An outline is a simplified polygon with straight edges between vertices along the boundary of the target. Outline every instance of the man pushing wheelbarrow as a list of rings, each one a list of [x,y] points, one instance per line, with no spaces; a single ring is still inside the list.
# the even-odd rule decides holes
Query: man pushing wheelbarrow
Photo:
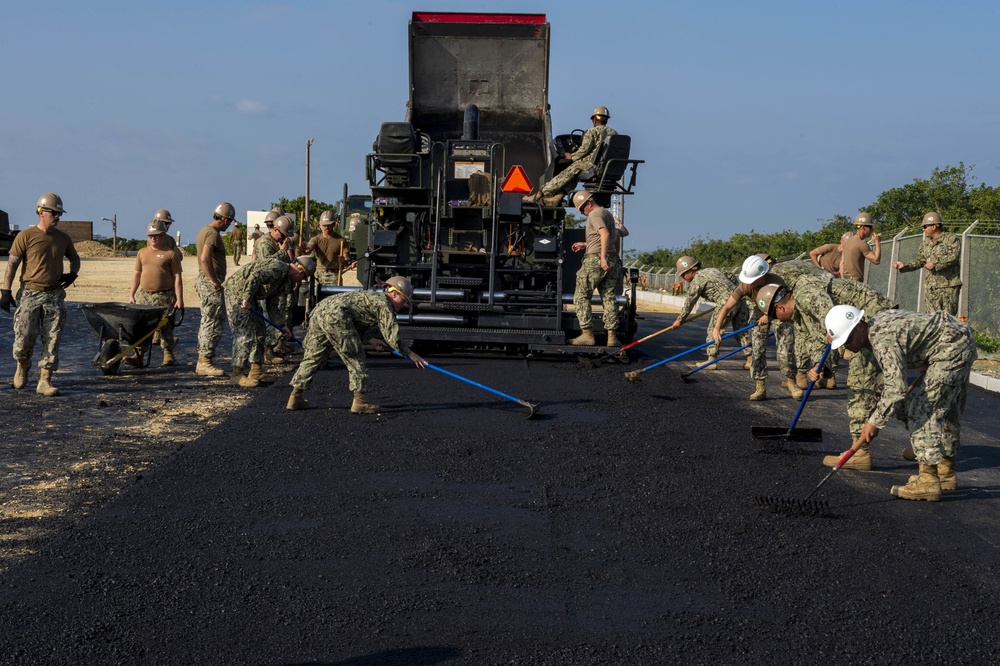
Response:
[[[157,306],[166,309],[168,314],[166,321],[160,329],[160,344],[163,351],[162,365],[167,366],[175,365],[173,351],[177,340],[174,336],[174,319],[169,315],[172,311],[183,310],[182,257],[179,248],[169,248],[165,224],[158,219],[154,219],[147,227],[147,246],[139,251],[136,257],[135,268],[128,303]],[[138,349],[136,354],[124,357],[125,364],[140,367],[150,364],[144,362]]]

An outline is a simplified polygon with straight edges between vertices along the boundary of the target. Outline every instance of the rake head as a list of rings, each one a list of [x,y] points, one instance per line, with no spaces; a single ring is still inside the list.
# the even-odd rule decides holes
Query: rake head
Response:
[[[758,496],[754,498],[758,507],[766,509],[777,514],[792,516],[819,517],[828,517],[832,515],[829,505],[825,500],[807,500],[766,496]]]
[[[640,378],[641,371],[632,371],[624,373],[625,379],[630,382],[636,383],[640,383],[642,381]]]

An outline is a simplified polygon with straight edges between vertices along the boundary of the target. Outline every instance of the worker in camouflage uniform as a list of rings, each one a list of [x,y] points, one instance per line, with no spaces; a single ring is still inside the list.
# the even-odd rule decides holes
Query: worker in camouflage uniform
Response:
[[[200,301],[200,325],[198,335],[198,349],[199,357],[196,367],[196,374],[204,376],[219,377],[225,374],[224,370],[214,365],[213,361],[217,346],[222,334],[225,311],[224,294],[222,284],[226,277],[227,267],[227,252],[221,235],[235,219],[235,208],[229,203],[223,202],[214,209],[212,222],[200,230],[196,238],[196,248],[199,264],[199,273],[196,283],[196,288]]]
[[[229,304],[228,313],[230,327],[233,337],[231,384],[243,387],[255,387],[271,379],[262,370],[264,343],[269,325],[257,314],[251,312],[258,303],[266,303],[268,313],[274,313],[269,319],[282,328],[278,333],[288,340],[291,336],[291,330],[285,324],[284,313],[275,307],[280,296],[285,293],[288,283],[298,284],[315,270],[315,259],[303,255],[290,264],[276,257],[254,261],[238,269],[225,281],[224,286]]]
[[[858,281],[864,281],[865,259],[875,265],[880,264],[881,252],[881,246],[879,234],[873,233],[873,223],[871,214],[863,211],[854,218],[855,233],[843,242],[840,278]],[[874,250],[867,244],[869,236],[874,244]]]
[[[709,362],[714,361],[718,355],[718,343],[714,341],[714,332],[716,328],[722,329],[729,323],[735,331],[749,324],[749,311],[744,300],[737,298],[734,305],[726,311],[725,318],[719,318],[723,308],[736,288],[732,281],[720,270],[715,268],[700,268],[700,262],[689,256],[681,256],[677,262],[677,273],[687,284],[687,296],[676,319],[672,325],[671,330],[679,328],[701,298],[716,304],[716,309],[711,316],[708,324],[706,341],[713,342],[706,348]],[[742,346],[751,345],[749,335],[745,332],[738,335],[738,340]],[[752,368],[752,349],[747,346],[745,369]],[[718,364],[707,367],[712,370],[718,369]]]
[[[0,288],[0,308],[10,313],[11,305],[15,306],[13,356],[17,364],[13,384],[14,389],[23,389],[27,383],[36,338],[40,336],[42,345],[39,380],[35,393],[48,397],[59,396],[59,390],[50,382],[59,365],[59,343],[66,319],[65,291],[77,278],[81,265],[81,260],[69,235],[57,228],[61,215],[65,213],[61,197],[49,191],[38,198],[36,205],[38,224],[22,231],[16,235],[9,251],[7,266]],[[12,294],[13,280],[21,267],[20,287],[15,300]],[[63,273],[64,259],[69,259],[69,273]]]
[[[924,238],[915,259],[909,262],[894,261],[891,266],[903,273],[924,268],[927,272],[924,277],[924,311],[929,312],[944,311],[954,316],[958,315],[959,295],[961,286],[960,267],[961,243],[955,234],[944,231],[940,214],[931,211],[923,217],[922,224]]]
[[[736,277],[738,284],[718,311],[712,331],[712,337],[716,344],[721,343],[723,322],[728,321],[729,313],[739,304],[749,302],[749,320],[757,322],[758,326],[751,330],[751,377],[755,382],[755,390],[750,397],[750,401],[766,400],[766,379],[767,375],[766,346],[770,327],[775,333],[779,369],[786,377],[781,386],[787,388],[794,399],[802,398],[802,393],[795,381],[796,372],[793,329],[791,324],[777,320],[769,321],[756,304],[756,292],[766,284],[783,284],[782,278],[770,273],[770,257],[765,253],[750,255],[744,262]]]
[[[357,414],[375,413],[379,406],[366,402],[365,393],[367,378],[363,341],[372,327],[377,326],[386,342],[373,338],[367,341],[378,350],[384,351],[391,347],[421,368],[427,365],[426,361],[410,349],[400,338],[395,315],[410,302],[412,287],[407,277],[395,276],[384,282],[385,292],[354,291],[325,298],[313,309],[304,343],[303,358],[291,381],[292,391],[286,406],[287,410],[300,410],[309,407],[302,393],[308,389],[315,374],[325,366],[332,353],[336,352],[347,368],[349,375],[349,386],[354,395],[350,412]]]
[[[826,325],[834,346],[844,345],[853,352],[870,350],[884,374],[884,386],[860,433],[867,445],[896,413],[905,422],[911,437],[911,445],[919,465],[919,473],[910,477],[906,486],[892,486],[890,493],[902,499],[938,501],[941,491],[957,490],[955,460],[959,447],[961,414],[964,410],[972,366],[978,355],[971,328],[946,312],[924,313],[886,310],[865,318],[866,312],[853,307],[842,305],[831,309],[826,318]],[[907,383],[907,369],[921,368],[922,383],[919,378],[910,387]]]
[[[235,266],[239,266],[241,258],[245,255],[245,242],[246,236],[243,228],[237,221],[233,230],[230,234],[230,238]]]
[[[272,210],[265,219],[268,231],[254,244],[253,261],[276,258],[287,263],[291,262],[294,256],[290,250],[291,240],[295,238],[294,225],[291,219]],[[284,355],[293,351],[285,343],[284,339],[276,330],[272,329],[266,332],[266,361],[277,364],[285,363]],[[260,303],[261,308],[269,318],[285,321],[289,296],[287,292],[280,295],[273,304]]]
[[[592,328],[592,318],[591,297],[596,289],[602,300],[602,319],[607,335],[607,347],[614,347],[620,344],[617,336],[618,318],[614,292],[621,272],[618,238],[629,234],[628,230],[614,219],[610,211],[596,204],[589,191],[577,191],[572,198],[572,203],[586,218],[586,241],[573,243],[571,247],[573,252],[585,251],[585,256],[577,273],[574,297],[574,307],[582,334],[569,342],[573,345],[592,346],[596,344]]]
[[[799,279],[804,277],[813,279],[817,279],[826,284],[833,278],[830,274],[814,265],[811,261],[801,260],[790,260],[773,264],[770,273],[781,278],[789,289],[794,291]],[[797,388],[803,391],[808,387],[809,381],[806,372],[809,366],[807,354],[792,331],[789,335],[793,348],[797,370],[795,381]],[[816,384],[820,388],[834,389],[836,385],[832,375],[836,368],[837,358],[829,358],[827,362],[830,372]]]
[[[810,381],[819,382],[824,373],[830,372],[829,366],[821,368],[819,362],[826,347],[826,334],[825,315],[835,305],[850,305],[874,313],[895,308],[895,304],[861,282],[840,279],[824,280],[806,276],[798,279],[794,293],[785,285],[767,285],[758,292],[757,299],[759,307],[770,316],[794,324],[796,344],[804,352],[796,360],[807,369]],[[847,410],[852,438],[857,439],[881,392],[883,375],[869,349],[850,357],[847,381]],[[845,465],[845,469],[871,471],[870,449],[866,443]],[[825,456],[823,464],[832,467],[838,462],[840,456]],[[831,374],[826,377],[828,389],[835,387],[835,377]],[[829,353],[826,359],[835,358],[835,354]]]
[[[161,328],[160,344],[163,350],[163,366],[174,366],[173,351],[175,344],[173,319],[170,315],[176,310],[184,309],[183,297],[182,264],[179,252],[168,247],[166,227],[162,221],[155,219],[147,227],[147,246],[137,252],[134,271],[128,302],[163,307],[167,315],[166,322]],[[135,354],[124,359],[129,365],[142,365],[140,353],[137,348]]]
[[[541,188],[524,199],[530,202],[540,202],[547,206],[557,206],[565,195],[574,188],[580,173],[591,168],[598,149],[607,137],[618,133],[606,124],[611,115],[606,107],[598,105],[591,117],[593,126],[584,133],[579,148],[572,153],[564,153],[564,158],[571,162],[563,170]]]

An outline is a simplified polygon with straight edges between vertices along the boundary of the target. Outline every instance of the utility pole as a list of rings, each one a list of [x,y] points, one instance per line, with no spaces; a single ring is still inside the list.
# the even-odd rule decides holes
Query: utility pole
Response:
[[[300,220],[300,227],[299,232],[300,242],[304,241],[304,235],[303,226],[309,219],[310,189],[310,150],[314,139],[311,138],[307,140],[306,149],[306,168],[305,199],[303,220]]]
[[[113,252],[117,253],[117,216],[115,212],[113,215],[113,220],[105,217],[100,218],[104,221],[112,222],[113,236]]]

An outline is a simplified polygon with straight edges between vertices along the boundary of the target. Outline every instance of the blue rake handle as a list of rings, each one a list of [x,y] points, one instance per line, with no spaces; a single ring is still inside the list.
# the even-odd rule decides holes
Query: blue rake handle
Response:
[[[283,327],[280,326],[268,318],[258,311],[254,309],[250,309],[249,311],[256,316],[261,319],[268,324],[278,330],[281,331]],[[302,346],[302,342],[293,335],[289,339],[294,342]]]
[[[716,343],[713,339],[680,353],[666,359],[664,359],[642,369],[625,373],[626,378],[630,381],[636,381],[639,374],[646,372],[666,363],[670,362],[705,348]],[[730,338],[747,331],[758,325],[754,323],[747,326],[722,336],[721,339],[725,339]]]
[[[796,413],[789,427],[787,434],[791,434],[795,426],[814,387],[815,381],[810,381],[803,397],[800,403]],[[819,363],[821,373],[828,355],[831,350],[831,344],[827,344],[825,348]]]
[[[529,409],[529,419],[536,415],[540,405],[536,403],[531,403],[525,400],[520,399],[467,378],[429,363],[425,361],[426,367],[453,378],[459,380],[496,395],[517,403]],[[393,350],[393,354],[402,358],[406,358],[398,350]]]
[[[707,362],[680,376],[685,378],[705,368],[715,364],[737,353],[746,349],[752,345],[748,344],[731,351],[721,356],[716,357],[714,360]]]

